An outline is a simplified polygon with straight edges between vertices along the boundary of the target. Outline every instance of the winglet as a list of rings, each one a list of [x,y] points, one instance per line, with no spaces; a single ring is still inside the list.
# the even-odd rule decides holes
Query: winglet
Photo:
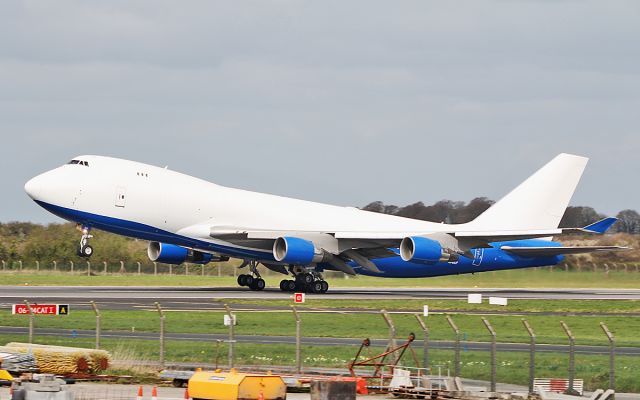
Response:
[[[614,217],[608,217],[586,226],[581,230],[586,231],[592,233],[604,234],[618,219]]]

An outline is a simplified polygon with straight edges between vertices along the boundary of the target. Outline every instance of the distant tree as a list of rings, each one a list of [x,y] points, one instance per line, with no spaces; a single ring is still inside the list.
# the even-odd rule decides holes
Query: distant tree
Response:
[[[616,223],[616,227],[618,232],[623,232],[633,234],[640,234],[640,215],[637,211],[628,209],[619,212],[616,217],[618,218],[618,222]]]
[[[362,208],[362,210],[367,211],[381,213],[385,213],[385,206],[383,202],[381,201],[377,201],[370,203]]]
[[[599,220],[606,217],[605,216],[596,212],[592,207],[576,206],[568,206],[560,222],[560,228],[577,227],[582,227]]]

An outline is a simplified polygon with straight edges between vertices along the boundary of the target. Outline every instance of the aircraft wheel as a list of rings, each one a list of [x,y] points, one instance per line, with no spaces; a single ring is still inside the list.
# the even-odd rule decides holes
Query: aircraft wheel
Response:
[[[253,280],[253,287],[255,287],[255,289],[253,290],[261,291],[265,289],[266,284],[264,280],[265,279],[260,278]]]
[[[294,292],[296,290],[297,286],[295,281],[293,280],[286,280],[286,285],[285,287],[286,291],[290,292]]]
[[[321,281],[314,281],[310,286],[312,294],[313,293],[322,293],[323,286]]]
[[[281,280],[279,286],[280,290],[283,291],[287,291],[286,287],[287,283],[287,280]]]
[[[308,273],[304,273],[301,278],[302,282],[308,285],[310,285],[314,283],[314,278],[312,274]]]
[[[242,274],[237,277],[237,282],[239,286],[247,286],[246,279],[247,275]]]
[[[250,287],[253,283],[255,280],[253,276],[249,275],[245,275],[246,278],[245,279],[246,284],[245,285]]]
[[[323,281],[325,280],[321,281],[322,288],[321,293],[325,293],[327,292],[329,288],[329,284],[325,281]]]
[[[83,257],[89,257],[93,254],[93,250],[92,246],[88,245],[84,245],[86,246],[81,247],[79,251],[79,255]]]

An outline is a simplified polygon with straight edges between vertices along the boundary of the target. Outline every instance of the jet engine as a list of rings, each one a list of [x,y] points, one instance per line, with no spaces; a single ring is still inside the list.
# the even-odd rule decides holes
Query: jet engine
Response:
[[[187,262],[199,264],[206,264],[214,259],[214,255],[211,254],[189,249],[175,245],[156,242],[150,242],[148,248],[148,256],[151,261],[169,264],[180,264],[184,262]]]
[[[280,237],[275,240],[273,247],[273,252],[274,258],[278,261],[298,265],[307,265],[313,262],[319,262],[323,260],[323,251],[317,250],[312,242],[304,239],[293,237]]]
[[[424,237],[416,236],[411,237],[406,237],[401,241],[400,248],[400,255],[403,260],[409,262],[409,261],[427,264],[434,264],[440,261],[453,261],[453,255],[443,249],[442,245],[438,241]]]

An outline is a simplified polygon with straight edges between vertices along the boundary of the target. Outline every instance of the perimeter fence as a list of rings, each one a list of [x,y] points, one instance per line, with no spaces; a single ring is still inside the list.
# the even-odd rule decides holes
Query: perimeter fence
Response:
[[[7,304],[0,305],[0,342],[17,341],[70,346],[103,348],[112,352],[119,370],[145,365],[150,368],[191,367],[206,364],[216,368],[252,365],[276,369],[288,366],[298,373],[319,368],[344,368],[349,364],[371,358],[403,343],[412,342],[398,365],[414,368],[424,368],[431,373],[488,380],[493,390],[497,382],[524,384],[532,391],[534,378],[563,378],[571,391],[576,380],[583,380],[587,389],[606,388],[639,392],[640,342],[636,339],[634,323],[611,319],[604,323],[593,317],[557,316],[530,316],[457,313],[424,313],[362,310],[328,310],[296,307],[258,308],[237,304],[233,306],[203,300],[200,307],[167,301],[170,305],[132,305],[139,310],[115,309],[113,304],[103,310],[94,302],[72,305],[70,315],[54,317],[39,315],[12,315]],[[391,353],[381,364],[390,365],[395,362]],[[618,346],[613,332],[621,336],[622,346]],[[33,304],[25,300],[28,308]]]
[[[11,273],[32,273],[43,272],[66,273],[94,276],[99,275],[170,275],[231,276],[235,277],[243,272],[236,267],[239,265],[228,262],[213,263],[205,265],[186,263],[177,265],[154,262],[134,262],[123,260],[97,260],[93,259],[80,262],[76,262],[68,260],[58,261],[54,260],[48,261],[38,261],[28,262],[21,260],[0,260],[0,271]],[[619,262],[599,263],[590,262],[571,265],[565,263],[553,266],[535,267],[530,269],[556,270],[554,271],[601,272],[607,274],[611,272],[640,273],[640,263],[623,263]],[[281,274],[259,266],[262,275],[279,275]],[[340,272],[333,273],[329,271],[329,276],[338,277],[348,276]]]

